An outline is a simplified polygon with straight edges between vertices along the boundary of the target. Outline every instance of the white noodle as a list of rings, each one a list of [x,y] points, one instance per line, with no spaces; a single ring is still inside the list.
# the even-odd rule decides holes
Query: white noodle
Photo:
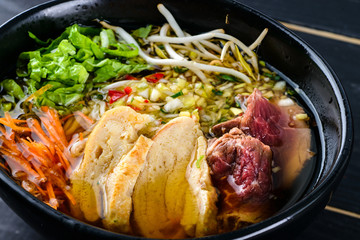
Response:
[[[186,36],[184,34],[184,33],[177,23],[175,19],[169,11],[165,8],[163,4],[158,4],[157,6],[159,11],[166,19],[170,25],[172,29],[173,29],[177,36],[182,37]]]
[[[229,47],[230,47],[231,44],[234,44],[230,41],[228,41],[224,46],[221,53],[220,61],[224,62],[223,61],[225,57]]]
[[[163,43],[166,51],[167,51],[170,57],[177,60],[185,60],[184,58],[176,53],[170,45],[169,43]],[[197,69],[193,68],[188,68],[192,71],[205,83],[208,82],[206,77],[204,73]],[[165,24],[161,29],[160,32],[160,36],[166,36],[166,34],[169,28],[169,24]]]
[[[223,67],[213,66],[208,65],[199,63],[192,61],[181,60],[169,59],[156,59],[151,57],[144,53],[138,44],[132,36],[120,27],[115,27],[110,25],[105,22],[101,21],[100,23],[107,28],[113,29],[122,39],[128,43],[134,44],[139,50],[139,55],[146,61],[151,64],[158,65],[162,65],[181,66],[189,68],[197,68],[205,71],[216,72],[227,74],[234,76],[244,81],[244,82],[251,83],[249,77],[244,74],[233,69]],[[168,37],[161,37],[166,39]],[[216,33],[210,33],[213,34],[218,34]]]
[[[186,50],[188,52],[193,52],[195,53],[202,58],[207,59],[207,56],[201,52],[197,50],[190,47],[189,47],[182,45],[174,44],[170,44],[170,45],[172,48]]]
[[[102,88],[105,90],[107,90],[121,87],[127,85],[131,83],[135,83],[140,81],[136,80],[122,80],[124,81],[119,81],[106,86],[107,87]]]
[[[197,35],[196,35],[189,37],[163,37],[154,35],[149,37],[148,38],[149,41],[158,42],[180,43],[186,43],[196,41],[211,39],[216,37],[217,38],[223,39],[234,42],[237,45],[249,56],[251,57],[252,63],[253,66],[256,72],[258,72],[258,66],[256,57],[254,53],[244,44],[241,41],[234,37],[230,35],[216,32],[209,32]]]
[[[192,42],[203,54],[207,56],[207,58],[212,59],[218,59],[220,58],[216,56],[208,51],[203,47],[199,41],[196,41]],[[186,34],[186,36],[191,36],[190,34]]]
[[[169,43],[163,43],[163,44],[165,48],[165,49],[171,58],[179,60],[183,60],[184,58],[176,53],[170,45]],[[166,32],[167,33],[169,28],[169,24],[164,24],[160,31],[160,36],[166,36]]]
[[[265,37],[268,31],[268,30],[269,29],[265,28],[255,41],[249,46],[249,49],[254,50],[257,46],[261,44],[262,41]]]

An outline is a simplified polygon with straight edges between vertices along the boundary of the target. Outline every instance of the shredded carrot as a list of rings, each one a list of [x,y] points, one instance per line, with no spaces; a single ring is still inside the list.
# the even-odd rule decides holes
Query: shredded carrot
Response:
[[[11,164],[9,163],[13,162],[20,167],[23,171],[29,175],[35,180],[37,184],[40,182],[40,178],[39,174],[35,171],[34,171],[32,167],[27,161],[20,157],[7,153],[1,149],[0,151],[3,155],[3,156],[10,166],[11,168]]]
[[[57,155],[61,163],[62,163],[66,170],[67,169],[71,169],[71,167],[69,162],[66,158],[63,153],[64,152],[60,150],[58,146],[55,146],[56,152]]]
[[[1,143],[0,148],[0,154],[8,164],[6,165],[0,162],[0,167],[13,171],[14,177],[24,183],[23,187],[30,192],[41,199],[50,206],[56,209],[61,205],[66,198],[70,204],[76,204],[75,199],[69,191],[68,178],[72,171],[73,158],[71,156],[68,149],[69,145],[62,123],[70,121],[74,114],[68,116],[60,120],[57,111],[47,107],[42,107],[40,111],[36,113],[40,119],[30,118],[26,120],[13,119],[9,113],[5,113],[5,117],[0,119],[0,139]],[[75,114],[89,125],[94,123],[92,120],[82,113]],[[72,128],[74,124],[70,122],[68,127]],[[80,133],[81,139],[83,139],[82,133]],[[81,126],[78,125],[75,131]],[[72,135],[69,139],[73,139]]]
[[[53,145],[50,141],[48,137],[45,133],[41,127],[39,123],[36,119],[29,119],[28,122],[28,124],[30,128],[41,140],[46,146],[48,146],[52,154],[56,153],[55,152]]]
[[[46,188],[49,196],[49,205],[54,208],[55,208],[56,210],[59,205],[57,199],[55,197],[55,193],[54,193],[52,184],[51,184],[49,180],[46,184]]]
[[[75,116],[79,116],[81,117],[90,125],[94,124],[94,120],[93,120],[80,111],[76,111],[74,114]]]
[[[84,137],[83,139],[83,133],[81,131],[79,134],[79,140],[82,141],[83,141]]]
[[[65,116],[66,117],[61,118],[61,122],[64,124],[68,119],[74,116],[74,114],[69,114]]]
[[[4,164],[0,162],[0,167],[1,167],[6,170],[9,171],[9,168]]]
[[[10,122],[3,118],[0,118],[0,123],[11,128],[15,131],[22,132],[31,132],[31,130],[29,128],[16,126],[17,125],[13,122],[12,121]]]

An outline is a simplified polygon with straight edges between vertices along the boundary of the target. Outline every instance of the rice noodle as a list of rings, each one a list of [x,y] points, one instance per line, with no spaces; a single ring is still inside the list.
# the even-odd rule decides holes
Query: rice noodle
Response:
[[[257,61],[256,56],[248,47],[239,40],[236,38],[230,35],[222,33],[214,32],[208,32],[202,34],[186,37],[163,37],[154,35],[149,37],[148,38],[149,41],[158,42],[180,43],[186,43],[196,41],[205,40],[214,38],[218,38],[223,39],[234,42],[237,45],[249,56],[251,57],[253,67],[257,74],[258,70],[258,65]]]
[[[262,41],[265,37],[268,31],[268,30],[269,29],[265,28],[255,41],[249,46],[249,49],[253,50],[258,46],[260,45]]]
[[[149,56],[143,52],[138,44],[134,38],[122,28],[109,25],[109,24],[103,21],[99,21],[103,26],[103,27],[111,29],[115,31],[125,42],[134,44],[139,50],[139,55],[146,61],[151,64],[158,65],[182,66],[189,68],[197,68],[206,71],[213,72],[217,72],[231,75],[240,79],[247,83],[251,83],[250,78],[246,75],[233,69],[222,67],[214,66],[210,66],[206,64],[203,64],[192,61],[181,60],[171,59],[156,59]],[[209,33],[212,34],[221,34],[219,33]],[[160,37],[165,39],[168,37]]]
[[[230,46],[232,43],[233,42],[230,41],[226,42],[226,43],[223,48],[221,54],[220,61],[221,61],[223,62],[227,51]]]
[[[169,43],[164,43],[165,50],[168,52],[169,56],[173,58],[173,59],[180,60],[185,60],[185,59],[176,53],[170,45]],[[200,71],[200,70],[193,68],[188,68],[192,71],[204,82],[207,82],[207,79],[203,72]],[[160,35],[162,36],[166,36],[166,34],[169,28],[169,24],[165,24],[161,29],[160,31]]]

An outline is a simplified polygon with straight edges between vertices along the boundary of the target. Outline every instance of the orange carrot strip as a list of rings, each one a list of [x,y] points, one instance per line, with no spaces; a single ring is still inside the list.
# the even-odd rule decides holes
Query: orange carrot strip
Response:
[[[72,194],[67,190],[62,188],[62,190],[71,203],[72,205],[76,205],[76,201]]]
[[[38,174],[40,175],[41,179],[40,181],[43,182],[45,182],[47,179],[44,173],[39,166],[36,165],[38,164],[33,164],[33,166]]]
[[[47,194],[39,185],[35,184],[36,187],[42,196],[47,196]]]
[[[55,127],[55,131],[59,134],[58,135],[66,147],[68,145],[66,138],[64,131],[64,130],[58,116],[57,112],[52,109],[49,109],[48,107],[48,111],[46,111],[47,114],[52,120]]]
[[[41,153],[41,149],[39,152],[39,147],[35,145],[37,144],[35,143],[30,143],[30,142],[20,138],[21,144],[19,144],[22,149],[24,153],[30,157],[31,156],[33,157],[35,161],[36,161],[40,164],[44,165],[45,167],[49,167],[49,163],[46,158],[43,157]]]
[[[32,169],[32,168],[31,164],[22,158],[21,157],[13,156],[10,154],[3,152],[5,151],[0,150],[3,155],[3,156],[10,166],[11,168],[11,164],[9,163],[13,162],[17,164],[24,172],[33,177],[35,182],[33,182],[38,184],[40,181],[40,177],[38,173]]]
[[[81,117],[88,123],[90,124],[88,125],[90,125],[94,124],[94,120],[89,117],[80,111],[77,111],[73,114]]]
[[[83,132],[80,132],[79,135],[79,140],[82,141],[83,141],[84,137],[83,139]]]
[[[74,114],[69,114],[59,120],[62,122],[63,123],[70,118],[74,116]]]
[[[69,162],[63,154],[63,153],[57,145],[55,145],[56,153],[66,172],[67,171],[70,169],[71,169],[70,164]]]
[[[39,123],[36,119],[31,119],[28,121],[28,125],[33,132],[37,135],[44,144],[46,146],[49,148],[51,153],[54,154],[55,152],[54,146],[53,145],[50,141],[48,137],[45,133],[41,127]]]
[[[57,208],[59,205],[54,193],[52,185],[49,181],[46,183],[46,187],[49,198],[49,205],[55,209],[57,209]]]
[[[8,171],[10,170],[6,165],[0,162],[0,166],[4,169]]]
[[[3,118],[0,118],[0,123],[11,128],[15,131],[22,132],[31,132],[31,130],[29,128],[16,126],[13,122],[9,122]]]

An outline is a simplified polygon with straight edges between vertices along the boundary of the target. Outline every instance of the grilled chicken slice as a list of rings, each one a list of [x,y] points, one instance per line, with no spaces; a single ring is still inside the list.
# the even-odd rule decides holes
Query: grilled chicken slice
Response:
[[[134,210],[133,219],[137,229],[142,236],[156,238],[179,238],[188,237],[187,230],[194,236],[197,232],[202,233],[203,223],[212,222],[202,218],[214,217],[202,209],[208,206],[198,206],[203,203],[214,207],[216,199],[210,186],[205,186],[210,183],[205,175],[204,180],[200,180],[200,174],[196,172],[197,176],[190,182],[203,182],[205,188],[210,188],[211,197],[202,196],[205,194],[195,186],[190,187],[186,175],[189,163],[194,158],[197,147],[198,138],[203,136],[198,124],[193,119],[186,117],[179,117],[169,122],[157,133],[153,139],[153,144],[149,151],[144,169],[140,175],[134,189],[133,198]],[[192,203],[197,212],[195,223],[187,223],[186,218],[184,216],[187,196],[193,194],[187,204]],[[206,199],[211,199],[214,203],[208,203]],[[200,225],[199,230],[192,225]],[[183,228],[183,224],[190,227]],[[203,148],[202,152],[206,152]]]
[[[102,221],[106,229],[118,232],[125,233],[131,232],[130,221],[130,217],[132,210],[132,195],[135,184],[140,173],[143,169],[144,163],[149,149],[154,141],[141,135],[132,149],[119,163],[107,177],[105,182],[106,196],[105,195],[106,202],[104,209],[104,217]]]
[[[70,178],[72,185],[72,192],[77,202],[76,206],[72,210],[73,214],[77,217],[90,222],[94,222],[105,217],[106,214],[110,214],[106,206],[117,187],[116,182],[109,184],[107,180],[108,176],[114,177],[114,174],[119,174],[119,164],[126,165],[123,161],[139,137],[139,131],[143,130],[150,121],[150,117],[144,114],[140,114],[128,107],[119,107],[106,112],[95,127],[90,135],[85,147],[84,157],[82,161]],[[129,175],[126,180],[132,182],[137,178],[136,169],[135,172]],[[140,160],[135,160],[140,162],[135,166],[141,170],[142,164]],[[131,191],[131,186],[127,186],[127,191]],[[131,156],[130,157],[129,164],[133,164]],[[108,197],[106,190],[111,191]],[[142,156],[146,153],[138,153]],[[115,183],[115,187],[110,185]],[[149,145],[148,141],[144,141]]]
[[[210,171],[206,158],[207,140],[201,135],[197,140],[197,144],[191,160],[187,167],[186,174],[186,178],[189,184],[189,190],[186,196],[184,215],[181,223],[188,236],[196,237],[200,237],[216,233],[217,229],[217,223],[216,219],[217,213],[217,208],[216,204],[217,200],[217,195],[216,190],[212,184],[211,180]]]

